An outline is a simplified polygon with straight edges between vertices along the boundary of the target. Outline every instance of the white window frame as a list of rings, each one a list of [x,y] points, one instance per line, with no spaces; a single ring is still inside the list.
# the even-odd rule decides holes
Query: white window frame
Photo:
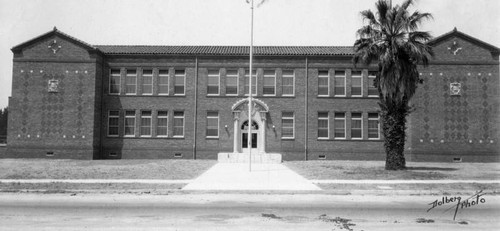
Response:
[[[253,82],[255,82],[255,90],[256,88],[255,94],[252,93],[252,96],[257,96],[258,90],[258,85],[257,70],[253,71],[255,72],[255,81],[253,81],[252,82],[253,85]],[[247,74],[247,70],[245,70],[244,77],[244,92],[250,87],[246,85],[246,79],[248,75]],[[250,95],[245,93],[244,95],[246,96]],[[249,80],[249,85],[250,83],[250,78]],[[252,88],[250,88],[250,91],[251,91]],[[250,92],[248,92],[250,93],[252,92]]]
[[[330,135],[330,125],[329,121],[330,113],[326,111],[321,111],[319,112],[318,113],[318,125],[317,130],[318,128],[318,135],[319,133],[319,121],[322,120],[326,120],[327,124],[327,137],[319,137],[319,134],[317,138],[321,140],[325,139],[325,140],[330,138],[329,133]],[[322,117],[320,119],[319,114],[320,113],[326,113],[327,115],[327,117],[326,118]]]
[[[318,73],[318,81],[317,91],[318,89],[317,96],[320,97],[329,97],[330,95],[330,84],[329,71],[327,70],[319,70]],[[320,95],[319,88],[320,88],[319,81],[320,78],[326,78],[327,80],[327,86],[326,84],[327,94],[325,95]],[[321,72],[326,72],[326,76],[324,75],[320,75]]]
[[[219,112],[217,111],[207,111],[206,124],[206,130],[207,132],[209,128],[208,125],[208,120],[211,119],[217,119],[217,136],[208,136],[206,133],[206,138],[219,138],[220,131],[219,129],[220,125]],[[209,113],[217,113],[217,116],[210,116]]]
[[[152,110],[142,110],[140,116],[140,125],[139,136],[142,137],[152,137],[152,127],[153,123]],[[142,130],[144,127],[143,122],[143,118],[148,119],[148,117],[150,121],[149,130],[149,135],[144,135],[142,134]],[[148,116],[144,116],[143,113],[145,112],[150,112],[150,115]]]
[[[362,97],[363,95],[363,75],[362,71],[356,70],[351,72],[351,94],[352,97]],[[359,78],[360,80],[360,86],[361,90],[359,95],[354,95],[352,94],[352,90],[354,86],[354,84],[353,86],[354,81],[352,81],[354,78]],[[354,72],[360,72],[360,75],[353,75]]]
[[[374,82],[376,78],[376,75],[371,75],[369,74],[375,72],[373,71],[368,71],[368,87],[367,85],[368,89],[367,96],[370,97],[378,98],[379,96],[377,92],[377,94],[375,95],[370,95],[370,87],[371,89],[370,79],[373,79]],[[377,91],[378,92],[378,90],[376,87],[372,87]]]
[[[119,133],[120,121],[119,123],[120,117],[120,111],[118,110],[109,110],[108,113],[108,131],[107,136],[110,137],[119,137]],[[113,118],[114,118],[118,120],[118,124],[116,126],[112,126],[114,127],[117,128],[117,134],[110,134],[110,128],[112,127],[110,124],[110,119]],[[117,115],[111,115],[111,112],[117,112]]]
[[[345,70],[336,70],[334,73],[334,96],[337,97],[346,97],[346,92],[347,94],[346,87],[346,77],[347,71]],[[343,95],[337,94],[336,87],[337,89],[336,82],[337,82],[336,79],[339,78],[343,78],[344,80],[344,93]],[[337,75],[337,71],[343,71],[344,73],[344,75]]]
[[[170,73],[169,69],[159,69],[158,72],[158,95],[169,95],[169,91],[170,85],[169,81],[170,79]],[[160,86],[167,86],[167,92],[165,93],[161,93],[160,90]],[[163,79],[161,78],[166,78],[167,84],[162,84],[160,83],[160,79]],[[161,74],[162,71],[166,71],[166,74]]]
[[[282,130],[281,135],[281,139],[295,139],[295,112],[291,111],[284,111],[282,112],[281,121],[281,128]],[[286,119],[292,119],[292,136],[290,137],[284,137],[283,134],[283,120]],[[284,117],[283,113],[291,113],[294,115],[291,117]]]
[[[173,118],[174,122],[173,123],[173,131],[175,134],[175,122],[176,118],[182,118],[183,122],[182,129],[182,135],[177,135],[173,134],[173,137],[178,138],[184,138],[185,134],[185,112],[183,111],[174,111]],[[175,113],[178,112],[182,112],[182,116],[176,116]]]
[[[177,96],[185,96],[186,94],[186,71],[185,69],[181,70],[185,73],[182,75],[177,75],[176,72],[177,71],[181,71],[180,69],[178,70],[174,70],[174,95]],[[181,93],[176,93],[175,90],[176,84],[176,80],[177,76],[181,76],[183,77],[183,91],[182,95]]]
[[[282,79],[286,78],[290,78],[291,76],[292,80],[292,94],[283,94],[284,91],[283,90],[284,85],[282,84],[282,96],[287,96],[287,97],[291,96],[295,96],[295,71],[293,70],[283,70],[282,73]],[[284,73],[288,71],[290,71],[293,73],[290,75],[285,75]],[[283,83],[283,81],[281,82]]]
[[[156,126],[156,137],[168,137],[168,120],[169,122],[168,114],[169,114],[168,110],[159,110],[157,111]],[[165,129],[166,127],[166,134],[164,135],[158,135],[158,133],[159,127],[165,127],[163,126],[159,126],[159,123],[158,124],[159,119],[166,119],[166,124]],[[166,115],[160,115],[160,112],[166,112]]]
[[[209,69],[207,75],[207,95],[210,96],[219,96],[220,94],[220,79],[221,81],[220,74],[220,70],[213,69]],[[216,94],[212,94],[208,92],[209,85],[209,81],[210,77],[215,77],[215,75],[210,75],[210,71],[217,71],[218,74],[216,76],[218,80],[217,81],[217,88],[218,90]]]
[[[363,138],[363,113],[359,112],[351,112],[351,129],[350,127],[351,133],[351,139],[354,140],[362,140]],[[352,128],[353,122],[354,120],[358,120],[362,123],[360,125],[361,137],[353,137],[352,134],[353,126]],[[353,115],[354,114],[359,114],[362,116],[360,117],[354,118]]]
[[[368,114],[368,123],[369,125],[370,121],[377,121],[377,137],[375,138],[372,137],[371,139],[369,136],[370,132],[370,128],[368,125],[368,139],[371,140],[379,140],[380,138],[380,117],[379,113],[375,112],[371,112],[369,113]],[[377,114],[377,118],[370,118],[370,114]]]
[[[153,95],[153,87],[154,73],[153,69],[144,69],[142,73],[141,93],[143,95]],[[145,80],[144,82],[145,77],[151,78],[151,84],[144,84]],[[152,93],[144,93],[144,89],[146,85],[147,86],[150,88],[151,92]],[[144,70],[151,71],[151,74],[144,74]]]
[[[263,73],[263,96],[276,96],[276,70],[264,70]],[[267,94],[264,92],[266,87],[265,83],[265,79],[273,76],[274,82],[272,86],[274,89],[274,93],[272,94]],[[273,75],[266,75],[266,71],[269,72],[273,72]]]
[[[236,80],[236,93],[234,94],[229,94],[228,95],[227,90],[226,91],[226,96],[238,96],[239,92],[239,77],[238,70],[231,69],[233,70],[227,70],[226,73],[226,89],[227,89],[228,84],[227,83],[227,79],[231,78],[235,78]],[[228,74],[229,72],[233,72],[234,70],[235,74],[235,75]]]
[[[109,85],[108,94],[111,95],[120,95],[121,91],[121,71],[122,70],[118,69],[111,68],[109,71]],[[113,93],[111,92],[112,86],[112,81],[111,81],[113,76],[118,77],[118,84],[114,84],[117,85],[118,85],[118,91],[117,93]],[[118,74],[117,75],[113,75],[112,72],[114,70],[118,70]]]
[[[347,127],[346,118],[347,114],[346,112],[335,112],[334,114],[334,139],[341,140],[346,140],[347,138]],[[342,120],[344,125],[344,137],[337,137],[335,134],[335,128],[336,130],[335,122],[338,120]],[[336,114],[338,113],[342,113],[345,115],[342,117],[336,117]]]
[[[137,95],[137,90],[138,74],[137,69],[128,69],[126,70],[125,83],[125,94],[128,95]],[[135,84],[134,82],[135,89],[134,93],[128,93],[127,91],[127,87],[130,86],[127,82],[129,77],[133,76],[135,75]],[[128,71],[130,70],[131,71],[135,71],[135,73],[134,75],[129,75]]]
[[[125,110],[124,113],[125,114],[124,121],[124,137],[135,137],[136,129],[136,123],[137,125],[136,116],[136,111],[134,110]],[[134,119],[133,128],[133,134],[126,135],[127,127],[127,119],[129,119],[132,118]],[[134,112],[134,115],[132,116],[127,115],[127,112]]]

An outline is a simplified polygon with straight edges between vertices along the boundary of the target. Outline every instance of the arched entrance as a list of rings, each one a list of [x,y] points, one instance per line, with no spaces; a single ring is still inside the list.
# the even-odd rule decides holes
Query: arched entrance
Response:
[[[269,110],[267,105],[262,101],[258,99],[253,99],[252,113],[248,113],[248,99],[242,99],[235,103],[232,107],[234,123],[233,146],[233,153],[242,153],[251,151],[255,154],[259,153],[261,154],[265,153],[266,147],[266,118]],[[251,121],[252,133],[250,136],[248,133],[249,119]],[[252,138],[251,148],[248,144],[248,139],[251,135]]]

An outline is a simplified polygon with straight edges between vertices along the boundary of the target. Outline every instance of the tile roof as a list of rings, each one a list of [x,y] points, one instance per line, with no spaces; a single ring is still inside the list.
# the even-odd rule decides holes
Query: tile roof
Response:
[[[124,55],[129,54],[133,55],[142,54],[162,54],[185,55],[228,55],[232,56],[247,55],[249,54],[249,46],[151,46],[133,45],[129,46],[121,45],[95,45],[96,48],[105,54],[112,55]],[[354,55],[353,47],[349,46],[254,46],[254,55],[261,56],[277,56],[300,55],[322,56],[343,55]]]

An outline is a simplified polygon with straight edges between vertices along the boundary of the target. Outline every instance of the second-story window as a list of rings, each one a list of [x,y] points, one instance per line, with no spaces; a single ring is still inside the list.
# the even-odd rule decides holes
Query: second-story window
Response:
[[[147,95],[151,95],[153,92],[153,70],[149,69],[145,69],[144,71],[143,69],[142,80],[142,94]]]
[[[256,73],[257,72],[253,71],[252,76],[252,95],[257,95],[257,80]],[[250,79],[249,78],[249,73],[247,69],[245,72],[245,90],[244,88],[245,95],[248,95],[249,89],[249,83]]]
[[[340,71],[335,71],[335,75],[334,79],[335,79],[334,83],[335,85],[334,92],[335,96],[345,96],[346,94],[345,85],[346,87],[346,74],[344,70]]]
[[[220,79],[219,70],[208,70],[207,89],[207,94],[210,95],[219,95],[219,87]]]
[[[371,97],[378,97],[378,91],[376,86],[374,86],[375,81],[376,77],[376,72],[372,71],[368,72],[368,96]]]
[[[320,70],[318,73],[318,96],[329,96],[329,78],[328,71],[326,70]]]
[[[264,78],[263,95],[274,96],[276,93],[276,75],[274,70],[264,70]]]
[[[158,75],[158,94],[161,95],[168,95],[169,93],[169,71],[166,69],[160,69]]]
[[[125,83],[126,83],[125,89],[126,87],[126,92],[124,92],[128,95],[135,95],[137,92],[137,71],[134,69],[128,69],[126,73],[126,79]]]
[[[226,95],[238,95],[238,74],[237,70],[227,70],[226,75]]]
[[[282,96],[294,96],[294,71],[292,70],[283,70],[282,75]]]
[[[109,94],[120,94],[120,69],[112,69],[110,70],[109,89]]]
[[[175,70],[174,81],[174,95],[185,95],[185,70]]]
[[[352,71],[351,80],[351,96],[358,97],[362,96],[362,72],[360,71]]]

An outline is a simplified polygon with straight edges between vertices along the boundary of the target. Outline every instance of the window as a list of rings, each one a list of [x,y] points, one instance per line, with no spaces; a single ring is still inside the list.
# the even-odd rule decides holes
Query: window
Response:
[[[142,94],[147,95],[151,95],[153,92],[153,70],[143,70],[142,79]]]
[[[376,87],[374,86],[376,77],[376,72],[372,71],[371,71],[369,72],[368,73],[368,96],[371,97],[378,97],[378,91]]]
[[[287,139],[293,139],[294,137],[294,112],[282,112],[282,138]]]
[[[362,139],[362,113],[351,113],[351,138],[354,139]]]
[[[175,111],[174,113],[174,117],[173,136],[176,137],[184,137],[184,112],[182,111]]]
[[[140,132],[140,136],[145,137],[151,137],[152,133],[152,112],[150,111],[142,111],[141,114],[141,123]]]
[[[368,113],[368,139],[379,139],[379,117],[378,113]]]
[[[157,114],[157,127],[156,131],[157,131],[156,135],[159,137],[167,137],[168,135],[168,111],[158,111]]]
[[[118,69],[112,69],[110,70],[109,89],[109,94],[120,94],[120,70]]]
[[[219,87],[220,79],[219,70],[208,70],[207,92],[208,95],[219,95]]]
[[[276,75],[274,70],[264,70],[264,75],[263,94],[265,95],[274,96],[276,93]]]
[[[328,112],[318,112],[318,139],[328,139],[329,137],[329,123]]]
[[[175,70],[174,87],[174,95],[185,95],[185,70]]]
[[[135,95],[137,90],[137,73],[135,69],[130,69],[132,70],[127,70],[126,75],[126,82],[125,80],[126,86],[126,92],[124,92],[128,95]]]
[[[346,79],[345,75],[345,71],[335,71],[335,82],[334,80],[335,88],[335,96],[345,96],[346,94],[346,89],[345,91],[346,82],[345,84]]]
[[[218,112],[207,112],[206,131],[206,137],[209,138],[218,138],[219,128],[219,117]]]
[[[115,136],[115,137],[119,136],[119,111],[109,111],[108,114],[108,136]]]
[[[334,135],[336,139],[345,139],[346,137],[345,133],[346,127],[346,123],[345,113],[343,112],[338,112],[334,114]]]
[[[238,74],[237,70],[228,70],[226,74],[226,95],[238,95]]]
[[[125,111],[125,122],[124,126],[125,130],[124,136],[128,136],[131,137],[135,136],[135,122],[136,120],[135,115],[135,111],[133,110],[129,110]]]
[[[252,95],[256,95],[257,93],[257,82],[256,73],[254,70],[252,73]],[[249,89],[249,73],[247,69],[245,72],[245,87],[244,89],[245,95],[248,95]]]
[[[168,95],[169,93],[169,71],[167,70],[159,70],[158,81],[158,94],[161,95]]]
[[[294,96],[294,71],[292,70],[283,70],[282,75],[282,96]]]
[[[329,96],[329,78],[328,71],[324,70],[325,71],[319,71],[318,74],[318,96]]]
[[[352,71],[351,80],[351,96],[359,97],[362,96],[362,72],[360,71]]]

